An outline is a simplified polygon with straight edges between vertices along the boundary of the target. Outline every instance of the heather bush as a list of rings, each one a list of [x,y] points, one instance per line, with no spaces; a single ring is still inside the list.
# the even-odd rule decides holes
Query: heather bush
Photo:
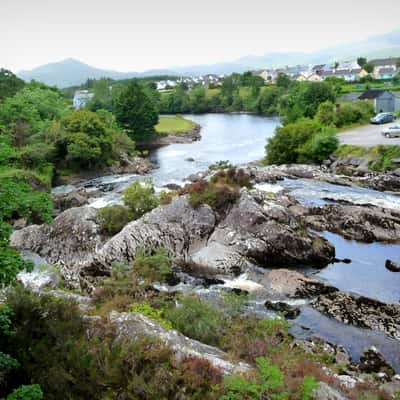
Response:
[[[133,218],[133,214],[127,207],[120,205],[115,205],[99,209],[97,213],[100,220],[101,228],[103,233],[107,235],[112,236],[116,234],[122,230],[124,226],[128,224]]]

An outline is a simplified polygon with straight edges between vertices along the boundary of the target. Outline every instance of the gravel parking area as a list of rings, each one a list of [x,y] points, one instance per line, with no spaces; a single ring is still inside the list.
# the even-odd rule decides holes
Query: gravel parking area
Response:
[[[389,145],[400,145],[400,138],[385,138],[381,133],[384,128],[400,123],[400,120],[395,123],[380,125],[375,125],[371,124],[346,131],[339,134],[339,137],[341,144],[347,144],[370,147],[375,146],[380,144]]]

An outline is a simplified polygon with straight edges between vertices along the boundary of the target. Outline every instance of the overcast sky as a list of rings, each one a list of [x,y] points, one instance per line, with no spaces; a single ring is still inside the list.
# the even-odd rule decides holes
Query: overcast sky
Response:
[[[248,0],[101,0],[0,0],[0,65],[15,70],[28,69],[46,63],[72,57],[97,67],[125,71],[134,71],[178,65],[204,64],[231,60],[250,54],[263,54],[273,51],[311,51],[365,38],[371,35],[388,32],[400,26],[400,0],[382,0],[378,2],[370,0]]]

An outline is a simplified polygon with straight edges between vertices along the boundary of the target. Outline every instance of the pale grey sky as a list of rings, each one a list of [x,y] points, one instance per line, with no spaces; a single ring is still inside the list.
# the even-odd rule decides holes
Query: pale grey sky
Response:
[[[98,67],[123,71],[134,71],[180,65],[204,64],[231,60],[250,54],[263,54],[273,51],[311,51],[365,38],[371,35],[388,32],[400,26],[400,0],[382,0],[378,2],[370,0],[245,0],[71,0],[0,0],[0,65],[16,71],[71,57]]]

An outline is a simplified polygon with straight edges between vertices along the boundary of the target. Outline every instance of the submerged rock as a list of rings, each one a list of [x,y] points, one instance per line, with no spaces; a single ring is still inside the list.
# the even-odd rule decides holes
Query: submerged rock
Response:
[[[385,265],[386,269],[387,269],[392,272],[400,272],[400,263],[396,263],[391,260],[386,260]]]
[[[374,299],[361,296],[357,296],[344,292],[337,291],[330,293],[318,296],[313,303],[313,307],[319,311],[332,317],[341,322],[375,330],[381,331],[390,336],[396,339],[400,339],[400,304],[386,304]]]
[[[264,305],[267,309],[282,313],[283,313],[286,318],[291,319],[295,319],[300,313],[300,309],[289,304],[284,302],[278,301],[279,302],[266,301]]]
[[[248,364],[242,363],[234,363],[229,359],[228,355],[216,347],[210,346],[189,338],[174,330],[165,328],[161,324],[138,313],[118,313],[114,311],[110,314],[110,321],[115,325],[118,338],[126,340],[127,339],[135,340],[143,335],[155,337],[174,351],[178,360],[189,358],[200,358],[205,359],[211,363],[214,367],[218,368],[225,374],[239,374],[248,372],[252,369]]]

